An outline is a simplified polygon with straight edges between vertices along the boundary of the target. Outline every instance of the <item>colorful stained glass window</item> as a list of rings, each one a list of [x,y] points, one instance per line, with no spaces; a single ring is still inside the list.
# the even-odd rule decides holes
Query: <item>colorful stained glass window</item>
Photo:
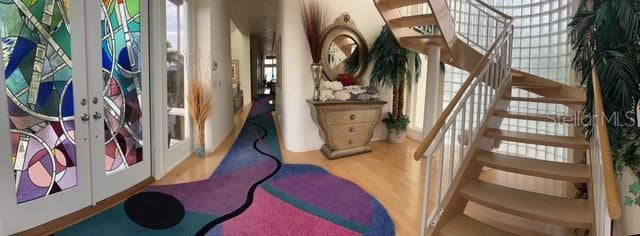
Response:
[[[102,59],[104,87],[105,121],[105,170],[108,175],[122,170],[141,162],[143,157],[141,91],[140,61],[141,56],[140,31],[140,0],[102,0],[101,10],[102,48]]]
[[[0,0],[0,38],[2,47],[9,107],[11,152],[11,159],[14,167],[18,204],[42,198],[46,196],[67,190],[77,186],[75,135],[71,57],[70,18],[68,0]]]

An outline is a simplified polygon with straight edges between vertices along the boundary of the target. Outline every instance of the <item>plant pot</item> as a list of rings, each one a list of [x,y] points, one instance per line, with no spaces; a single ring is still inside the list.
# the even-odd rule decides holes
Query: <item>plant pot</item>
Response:
[[[640,206],[632,205],[634,206],[622,206],[622,217],[618,220],[614,222],[614,235],[640,235],[640,224],[637,223],[640,222]],[[621,178],[618,182],[618,187],[622,202],[624,202],[624,197],[628,195],[629,185],[636,183],[639,179],[633,172],[630,168],[625,168]]]
[[[389,129],[388,138],[388,142],[393,143],[398,143],[396,144],[404,143],[404,141],[406,137],[406,131],[400,131],[393,129]]]

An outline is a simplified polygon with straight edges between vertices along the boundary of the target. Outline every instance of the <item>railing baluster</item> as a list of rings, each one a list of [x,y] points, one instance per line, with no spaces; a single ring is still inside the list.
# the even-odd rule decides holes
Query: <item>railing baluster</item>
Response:
[[[471,101],[470,104],[470,109],[469,120],[470,118],[469,127],[470,132],[469,137],[470,139],[474,137],[475,133],[474,120],[475,99],[475,93],[470,96]]]
[[[489,76],[490,78],[488,71],[489,71],[488,69],[485,73],[484,82],[484,86],[483,86],[485,90],[484,103],[485,106],[484,107],[483,113],[485,113],[485,117],[487,115],[486,112],[488,112],[490,104],[488,103],[490,102],[489,97],[490,91],[490,87],[488,84],[489,80]]]
[[[440,156],[438,162],[438,173],[438,179],[437,184],[438,182],[437,190],[438,188],[437,200],[437,204],[436,209],[438,209],[441,207],[440,203],[442,199],[442,184],[444,172],[444,168],[443,167],[444,163],[445,149],[445,145],[444,138],[441,142],[440,152]],[[446,131],[444,128],[443,130],[443,137],[445,133],[446,135]]]
[[[466,119],[467,101],[464,101],[462,105],[463,105],[462,110],[461,128],[460,141],[459,139],[460,145],[460,154],[458,160],[459,160],[458,164],[460,165],[463,158],[466,153],[465,144],[467,141],[466,135],[467,131],[465,130],[466,128]]]
[[[484,26],[486,30],[485,31],[485,48],[483,49],[487,50],[490,45],[490,42],[493,42],[488,40],[490,40],[489,33],[489,28],[490,17],[486,17],[486,24],[485,22]]]
[[[431,191],[431,180],[431,165],[432,161],[433,153],[428,153],[428,154],[427,158],[423,159],[427,162],[426,164],[426,168],[424,180],[424,186],[423,207],[422,214],[423,218],[421,226],[421,234],[419,235],[425,235],[428,222],[429,210],[430,203],[429,198]]]
[[[451,184],[451,182],[453,178],[453,170],[454,170],[453,166],[456,154],[455,153],[455,141],[457,120],[454,120],[453,124],[450,126],[451,132],[451,138],[450,142],[451,147],[450,148],[449,163],[448,184]]]
[[[477,122],[481,121],[482,110],[483,103],[482,105],[483,99],[483,92],[481,87],[478,87],[478,101],[477,114],[476,118]],[[479,77],[478,79],[480,79]]]

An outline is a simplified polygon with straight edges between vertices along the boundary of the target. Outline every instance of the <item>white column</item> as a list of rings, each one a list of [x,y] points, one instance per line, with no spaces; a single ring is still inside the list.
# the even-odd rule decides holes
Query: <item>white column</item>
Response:
[[[431,43],[427,45],[428,49],[427,56],[427,79],[425,96],[423,128],[423,136],[426,136],[430,132],[440,113],[441,107],[439,95],[440,77],[440,65],[441,49],[438,44]]]

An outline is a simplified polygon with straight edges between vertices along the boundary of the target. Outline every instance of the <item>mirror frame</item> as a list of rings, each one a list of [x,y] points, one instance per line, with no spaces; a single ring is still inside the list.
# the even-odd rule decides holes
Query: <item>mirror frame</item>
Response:
[[[340,36],[346,36],[355,41],[356,45],[358,45],[359,55],[359,62],[358,69],[353,74],[354,77],[360,81],[360,78],[368,68],[368,46],[366,41],[358,29],[348,13],[343,13],[340,17],[336,19],[335,23],[329,27],[323,39],[321,63],[323,66],[323,72],[326,78],[330,81],[337,81],[339,74],[334,71],[330,65],[328,52],[331,45],[336,38]]]

